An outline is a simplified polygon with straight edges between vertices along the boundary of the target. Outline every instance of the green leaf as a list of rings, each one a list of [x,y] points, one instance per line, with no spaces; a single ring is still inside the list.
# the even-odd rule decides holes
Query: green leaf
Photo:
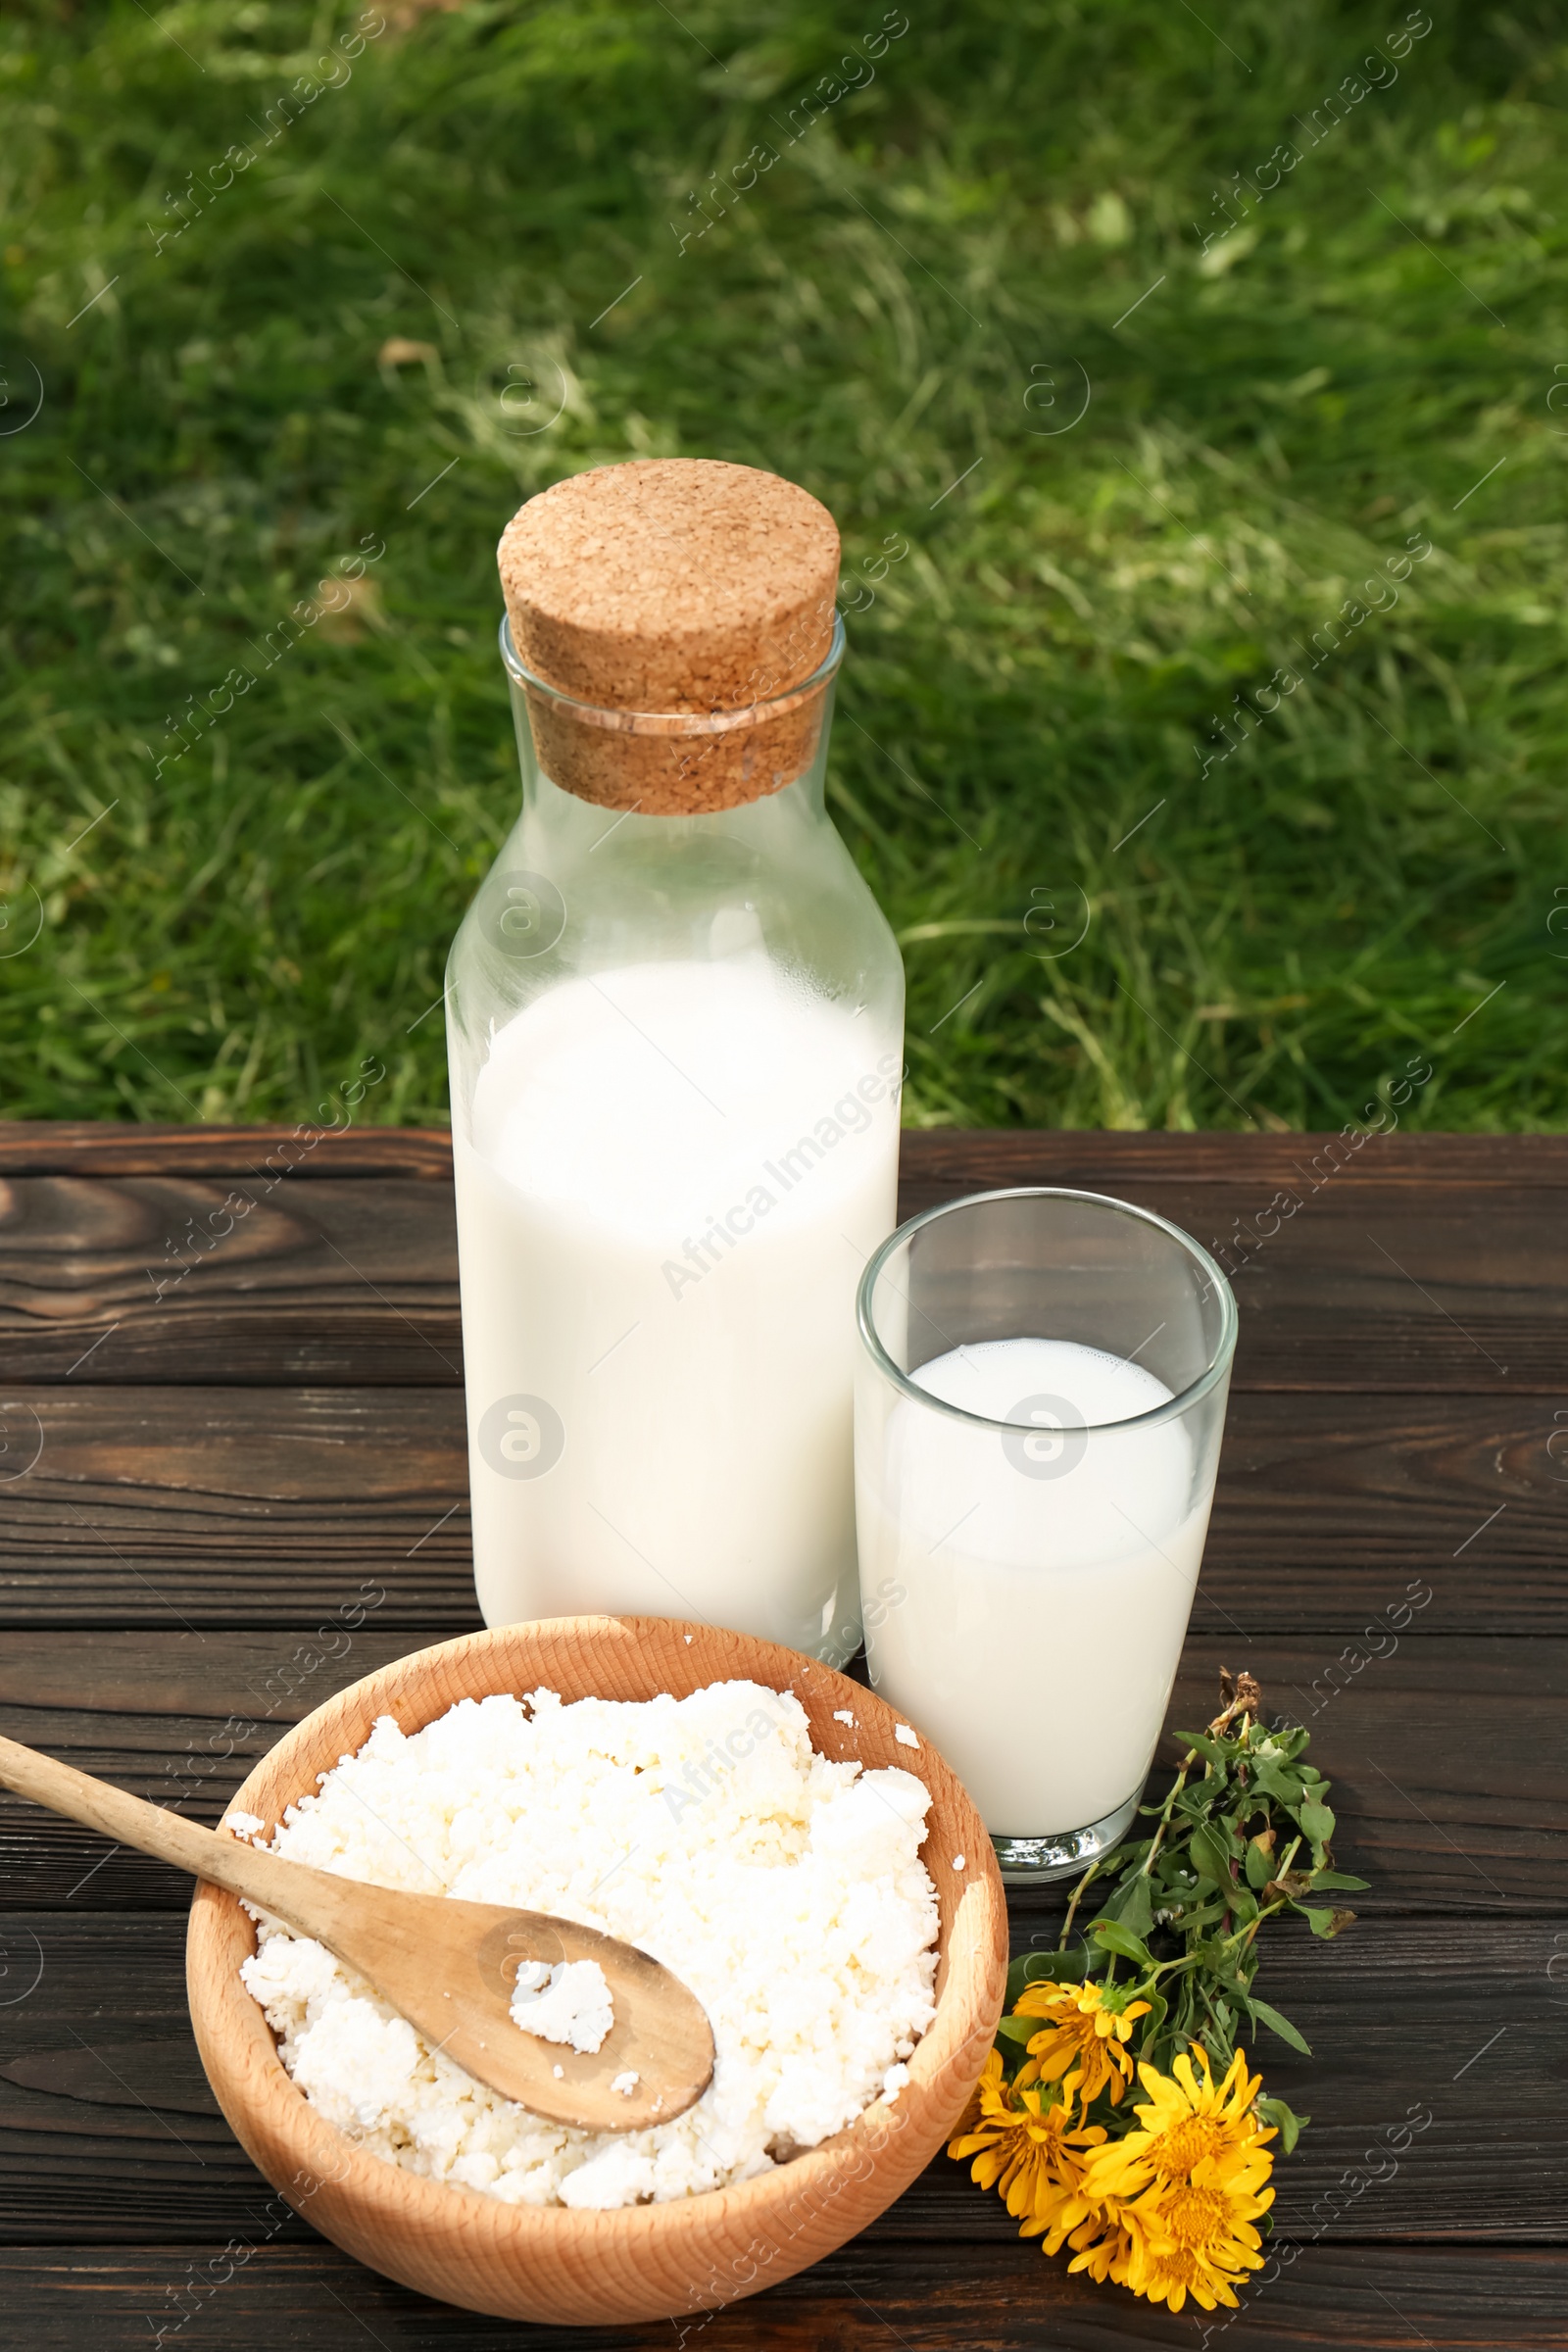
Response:
[[[1249,1841],[1245,1858],[1245,1871],[1248,1883],[1255,1890],[1260,1890],[1269,1881],[1273,1873],[1274,1863],[1273,1849],[1263,1845],[1258,1838]]]
[[[1205,1759],[1222,1767],[1227,1766],[1235,1759],[1236,1751],[1234,1747],[1223,1744],[1217,1740],[1205,1735],[1178,1731],[1174,1737]]]
[[[1298,1903],[1294,1906],[1307,1922],[1314,1936],[1325,1940],[1331,1940],[1354,1920],[1355,1913],[1341,1909],[1328,1910]]]
[[[1294,2151],[1301,2130],[1310,2124],[1310,2117],[1298,2117],[1285,2100],[1275,2096],[1258,2096],[1255,2103],[1256,2111],[1265,2125],[1279,2131],[1284,2153],[1289,2154]]]
[[[1076,1941],[1068,1950],[1032,1950],[1013,1959],[1007,1972],[1004,2007],[1013,2008],[1026,1985],[1043,1981],[1073,1983],[1081,1981],[1091,1960],[1098,1956]]]
[[[1201,1898],[1202,1890],[1195,1873],[1172,1862],[1158,1873],[1155,1905],[1156,1909],[1172,1909]]]
[[[1005,2015],[1000,2019],[997,2029],[998,2034],[1013,2041],[1025,2043],[1046,2029],[1046,2021],[1036,2017],[1020,2017]]]
[[[1140,1873],[1125,1883],[1108,1903],[1102,1916],[1116,1921],[1135,1936],[1144,1937],[1152,1931],[1153,1923],[1153,1906],[1149,1878]]]
[[[1117,1922],[1103,1919],[1095,1923],[1091,1933],[1107,1950],[1147,1967],[1153,1966],[1152,1956],[1141,1938]]]
[[[1279,2012],[1253,1994],[1249,1996],[1249,2004],[1255,2018],[1291,2047],[1303,2055],[1311,2056],[1310,2046],[1297,2029]],[[1294,2138],[1289,2144],[1294,2146]]]
[[[1190,1784],[1176,1800],[1174,1810],[1177,1819],[1197,1820],[1207,1818],[1217,1795],[1224,1793],[1224,1780],[1220,1778]]]
[[[1313,1888],[1347,1890],[1367,1890],[1370,1885],[1366,1880],[1330,1869],[1321,1869],[1310,1873]]]
[[[1189,1841],[1189,1852],[1200,1878],[1212,1884],[1230,1886],[1230,1856],[1221,1833],[1211,1824],[1203,1824],[1194,1831]]]
[[[1051,1965],[1030,1981],[1035,1982],[1047,1977],[1060,1983],[1081,1983],[1102,1961],[1102,1955],[1086,1941],[1076,1938],[1074,1944],[1065,1951],[1054,1951],[1049,1956]]]
[[[1310,1798],[1300,1804],[1297,1816],[1303,1834],[1317,1844],[1325,1843],[1332,1838],[1335,1827],[1335,1815],[1329,1807]]]
[[[1033,1982],[1054,1977],[1056,1953],[1032,1950],[1014,1958],[1009,1965],[1006,1978],[1005,2006],[1009,2009],[1014,2006],[1026,1984]]]
[[[1283,1802],[1294,1807],[1301,1801],[1304,1791],[1302,1782],[1297,1774],[1271,1761],[1264,1761],[1256,1766],[1253,1776],[1254,1786]]]

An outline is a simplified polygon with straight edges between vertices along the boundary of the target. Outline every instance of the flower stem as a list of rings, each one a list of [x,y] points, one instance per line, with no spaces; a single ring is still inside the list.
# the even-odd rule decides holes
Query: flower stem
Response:
[[[1244,1947],[1251,1941],[1264,1920],[1278,1912],[1284,1905],[1284,1897],[1261,1909],[1250,1925],[1228,1940]]]
[[[1067,1940],[1078,1906],[1083,1893],[1102,1866],[1103,1856],[1093,1863],[1078,1883],[1073,1893],[1058,1940],[1057,1950],[1064,1950]]]
[[[1140,1874],[1145,1877],[1149,1876],[1159,1845],[1169,1825],[1175,1802],[1183,1788],[1189,1771],[1198,1758],[1197,1750],[1191,1750],[1184,1759],[1163,1807]]]

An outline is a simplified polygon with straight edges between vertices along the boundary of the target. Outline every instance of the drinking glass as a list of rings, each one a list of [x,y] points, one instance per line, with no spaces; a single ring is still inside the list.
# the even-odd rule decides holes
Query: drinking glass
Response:
[[[1236,1302],[1220,1268],[1189,1235],[1152,1212],[1104,1196],[1057,1188],[1020,1188],[959,1199],[905,1223],[869,1259],[859,1289],[856,1420],[857,1507],[863,1622],[872,1686],[927,1733],[967,1785],[991,1833],[1005,1879],[1029,1883],[1074,1873],[1116,1844],[1131,1824],[1152,1760],[1191,1610],[1211,1505],[1237,1326]]]

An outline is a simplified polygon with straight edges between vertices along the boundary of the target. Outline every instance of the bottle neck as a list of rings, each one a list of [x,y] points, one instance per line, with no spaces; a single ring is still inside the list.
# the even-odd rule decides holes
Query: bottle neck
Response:
[[[671,847],[725,837],[761,844],[772,836],[790,834],[805,824],[828,823],[825,801],[825,760],[819,756],[803,774],[781,789],[735,807],[700,814],[647,814],[635,808],[622,810],[600,805],[558,787],[531,757],[522,761],[522,816],[529,829],[570,848],[622,836]]]
[[[557,987],[675,961],[737,966],[764,957],[792,988],[852,1010],[891,1051],[902,1023],[903,975],[896,943],[825,808],[826,709],[811,765],[775,793],[699,815],[662,815],[602,806],[560,788],[542,767],[521,704],[518,731],[523,779],[522,813],[470,909],[453,951],[448,997],[455,1122],[460,1123],[496,1031]]]
[[[755,681],[756,701],[662,711],[587,705],[520,665],[504,621],[500,648],[509,682],[525,786],[540,776],[593,807],[651,819],[706,819],[728,814],[805,784],[803,798],[822,812],[821,772],[831,721],[833,691],[845,645],[842,619],[835,618],[830,652],[811,675],[778,693],[765,691],[770,681]]]

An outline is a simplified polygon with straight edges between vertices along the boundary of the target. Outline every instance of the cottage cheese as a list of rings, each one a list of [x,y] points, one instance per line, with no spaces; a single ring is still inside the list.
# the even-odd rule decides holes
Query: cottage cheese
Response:
[[[549,1690],[465,1702],[411,1738],[389,1717],[283,1819],[271,1848],[294,1859],[373,1884],[553,1912],[638,1944],[676,1973],[704,2005],[715,2038],[715,2076],[701,2100],[669,2125],[624,2134],[587,2133],[544,2121],[477,2083],[318,1943],[262,1920],[258,1952],[241,1967],[301,2090],[337,2129],[403,2168],[514,2203],[601,2208],[676,2199],[758,2176],[845,2127],[875,2097],[896,2098],[916,2041],[933,2019],[937,1899],[919,1855],[930,1795],[909,1772],[831,1762],[811,1751],[808,1719],[795,1696],[739,1681],[641,1703],[564,1701]]]
[[[580,2053],[597,2053],[612,2028],[613,2010],[612,1991],[598,1962],[590,1960],[554,1965],[526,1961],[517,1968],[510,2009],[517,2026],[543,2039],[567,2044]]]

